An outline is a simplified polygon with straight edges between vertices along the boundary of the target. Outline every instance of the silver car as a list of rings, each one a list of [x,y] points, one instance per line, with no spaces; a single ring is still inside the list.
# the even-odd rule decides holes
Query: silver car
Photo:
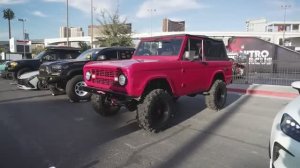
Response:
[[[292,101],[279,112],[276,116],[273,123],[270,140],[270,150],[269,148],[270,156],[270,168],[300,168],[300,96],[299,96]],[[292,83],[292,87],[298,90],[300,95],[300,81]]]
[[[48,89],[48,86],[38,79],[39,71],[33,71],[31,72],[25,73],[18,77],[17,82],[17,87],[21,89],[28,90],[33,90],[31,89],[39,90],[43,90]]]

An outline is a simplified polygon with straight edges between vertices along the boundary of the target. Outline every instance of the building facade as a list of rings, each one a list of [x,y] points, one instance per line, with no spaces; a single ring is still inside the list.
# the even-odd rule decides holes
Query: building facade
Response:
[[[84,35],[83,29],[80,27],[69,27],[71,28],[64,27],[60,27],[60,38],[64,38],[67,37],[68,33],[69,35],[69,37],[83,37]]]
[[[185,31],[185,21],[173,21],[169,19],[165,18],[163,20],[162,27],[162,31],[165,32],[172,32]]]
[[[248,20],[246,22],[246,31],[249,32],[265,32],[266,30],[267,20],[263,18],[262,19]]]
[[[95,37],[99,37],[103,35],[102,30],[103,32],[103,26],[101,25],[92,25],[94,26],[89,25],[88,28],[88,36],[91,36],[92,32],[92,27],[93,29],[93,36]],[[124,25],[125,29],[125,33],[126,33],[130,34],[132,31],[132,25],[131,23],[127,23],[125,24]]]
[[[288,32],[300,32],[300,21],[277,21],[269,22],[265,19],[256,19],[254,20],[247,20],[246,23],[246,31],[249,32]]]

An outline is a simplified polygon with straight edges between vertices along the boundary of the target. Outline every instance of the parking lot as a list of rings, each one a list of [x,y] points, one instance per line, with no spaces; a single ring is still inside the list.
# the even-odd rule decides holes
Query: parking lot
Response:
[[[176,104],[176,115],[168,129],[157,134],[149,134],[138,127],[135,120],[135,114],[122,109],[118,115],[106,118],[98,116],[93,110],[89,102],[75,103],[70,103],[65,95],[53,97],[48,91],[30,91],[18,90],[15,85],[10,85],[11,81],[0,79],[0,131],[1,135],[0,142],[0,167],[38,167],[75,168],[116,167],[179,167],[192,168],[197,167],[214,168],[218,167],[227,168],[268,168],[268,140],[274,115],[291,100],[263,97],[256,97],[244,95],[228,94],[227,107],[223,110],[215,113],[205,108],[203,96],[192,97],[181,97]]]

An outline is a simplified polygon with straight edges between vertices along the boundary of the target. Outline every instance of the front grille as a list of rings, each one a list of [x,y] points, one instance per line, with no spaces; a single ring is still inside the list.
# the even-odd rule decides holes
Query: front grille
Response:
[[[92,79],[92,82],[95,83],[105,85],[113,85],[114,83],[114,79],[117,75],[117,71],[116,71],[109,69],[92,69],[91,71],[94,76],[95,74],[95,78]]]
[[[39,75],[42,76],[47,76],[50,72],[50,68],[48,66],[42,65],[41,65],[39,69]]]
[[[26,79],[17,79],[17,84],[27,86],[28,82]]]

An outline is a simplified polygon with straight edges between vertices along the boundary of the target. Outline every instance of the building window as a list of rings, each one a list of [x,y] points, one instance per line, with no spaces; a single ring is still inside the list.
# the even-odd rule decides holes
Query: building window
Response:
[[[292,30],[298,30],[299,32],[299,25],[297,24],[298,25],[294,24],[292,27]]]

